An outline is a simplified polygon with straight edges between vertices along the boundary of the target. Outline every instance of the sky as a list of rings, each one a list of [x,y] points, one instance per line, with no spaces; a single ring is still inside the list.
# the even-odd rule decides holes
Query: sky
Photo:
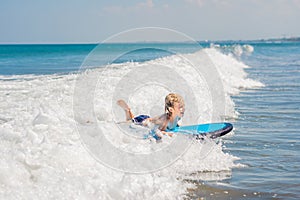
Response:
[[[186,35],[195,40],[244,40],[263,39],[283,37],[300,37],[300,27],[299,23],[300,15],[300,0],[106,0],[0,0],[0,43],[97,43],[102,42],[120,33],[145,27],[158,27],[164,29],[172,30]],[[146,32],[142,34],[132,34],[131,37],[125,38],[126,42],[147,40],[147,34],[152,35],[149,40],[155,40],[159,41],[168,40],[178,40],[178,38],[171,36],[161,36],[158,31],[156,34]]]

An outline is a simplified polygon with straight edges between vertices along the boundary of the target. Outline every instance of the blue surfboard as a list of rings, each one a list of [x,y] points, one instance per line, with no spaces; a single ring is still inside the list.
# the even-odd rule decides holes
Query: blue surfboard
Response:
[[[181,134],[200,136],[204,136],[212,138],[212,139],[223,136],[230,132],[233,129],[233,125],[230,123],[210,123],[208,124],[202,124],[185,126],[177,127],[176,128],[172,130],[168,130],[168,132],[180,133]]]

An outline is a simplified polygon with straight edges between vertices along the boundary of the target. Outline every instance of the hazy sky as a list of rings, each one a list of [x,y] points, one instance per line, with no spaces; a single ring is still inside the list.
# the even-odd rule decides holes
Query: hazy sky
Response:
[[[171,29],[184,33],[197,40],[255,39],[281,37],[300,36],[300,0],[156,0],[109,0],[105,1],[101,0],[0,0],[0,43],[95,43],[100,42],[120,32],[135,28],[150,27],[159,27]],[[133,40],[139,41],[143,39],[137,35]]]

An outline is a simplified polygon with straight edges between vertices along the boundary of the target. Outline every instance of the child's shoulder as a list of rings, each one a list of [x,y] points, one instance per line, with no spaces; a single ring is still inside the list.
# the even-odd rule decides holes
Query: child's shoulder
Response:
[[[151,117],[151,121],[155,123],[161,123],[163,121],[167,120],[167,114],[166,113],[152,118]]]
[[[163,120],[167,119],[167,114],[165,113],[161,115],[160,114],[159,119]]]

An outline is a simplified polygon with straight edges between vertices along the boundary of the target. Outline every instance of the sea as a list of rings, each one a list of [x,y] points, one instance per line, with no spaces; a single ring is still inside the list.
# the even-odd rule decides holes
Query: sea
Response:
[[[300,199],[300,123],[300,41],[277,40],[180,42],[103,43],[99,44],[22,44],[0,45],[0,199],[286,199]],[[220,138],[215,139],[205,138],[201,140],[175,133],[172,137],[164,135],[160,143],[150,137],[145,137],[149,132],[148,128],[139,127],[126,122],[124,111],[115,103],[119,99],[125,99],[134,114],[158,115],[164,112],[164,97],[171,92],[180,93],[185,100],[185,115],[182,120],[183,125],[219,122],[231,122],[234,127],[232,132]]]

